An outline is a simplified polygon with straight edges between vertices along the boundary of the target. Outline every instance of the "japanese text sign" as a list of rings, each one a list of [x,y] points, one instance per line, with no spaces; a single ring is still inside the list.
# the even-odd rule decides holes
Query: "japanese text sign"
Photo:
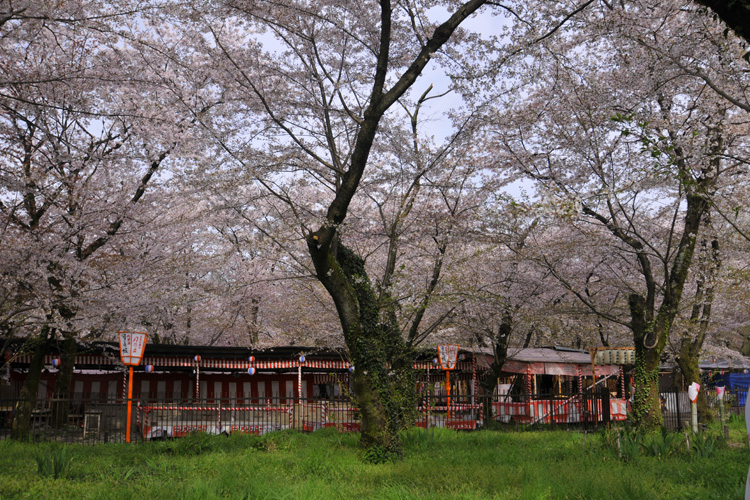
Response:
[[[148,336],[147,333],[141,332],[119,332],[120,353],[123,364],[130,366],[139,365],[143,356]]]
[[[452,370],[456,368],[457,360],[458,356],[459,346],[455,344],[443,344],[437,346],[438,348],[439,361],[442,369],[445,370]]]

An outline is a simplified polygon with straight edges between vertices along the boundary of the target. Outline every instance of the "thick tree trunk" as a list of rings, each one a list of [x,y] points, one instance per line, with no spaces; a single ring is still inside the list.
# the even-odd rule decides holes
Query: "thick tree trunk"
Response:
[[[36,399],[45,356],[49,351],[51,344],[51,338],[53,333],[47,324],[45,325],[36,344],[28,372],[21,391],[19,400],[16,405],[14,417],[11,428],[11,438],[17,440],[28,440],[30,436],[32,412],[36,404]]]
[[[687,384],[695,382],[700,383],[699,357],[707,334],[715,292],[715,281],[721,266],[718,239],[713,238],[709,245],[708,239],[703,239],[697,267],[698,275],[696,282],[696,292],[689,322],[682,336],[677,362]],[[712,416],[708,409],[705,397],[698,397],[698,416],[700,421],[710,421]],[[706,212],[705,225],[710,226],[710,213]]]
[[[493,350],[494,358],[489,368],[487,376],[480,382],[480,386],[488,397],[484,398],[484,413],[487,419],[492,417],[492,399],[499,379],[502,373],[502,368],[507,358],[508,345],[512,328],[512,323],[513,317],[509,310],[505,309],[502,316],[498,330],[493,340]]]
[[[323,248],[318,245],[318,238],[312,234],[307,240],[318,277],[331,295],[335,302],[352,362],[355,368],[354,377],[355,400],[360,409],[361,423],[361,443],[367,448],[373,450],[370,456],[374,461],[401,454],[399,431],[414,424],[416,413],[416,387],[413,367],[414,355],[401,336],[398,327],[387,320],[390,315],[381,313],[378,300],[364,268],[364,262],[336,239],[332,247]]]
[[[678,359],[678,365],[686,383],[688,385],[694,382],[701,383],[699,364],[698,356],[692,356],[686,352],[684,359],[681,348],[681,353]],[[697,401],[698,417],[700,422],[706,422],[710,421],[712,417],[708,409],[706,398],[702,396],[703,391],[702,389]]]
[[[659,356],[655,349],[648,349],[641,346],[636,346],[636,361],[634,382],[635,386],[635,391],[633,409],[633,420],[636,426],[647,431],[655,430],[663,425],[663,419],[659,389]]]
[[[708,205],[705,197],[699,194],[688,194],[684,228],[665,286],[663,301],[656,312],[654,302],[654,282],[647,256],[642,252],[638,253],[647,280],[649,293],[647,299],[635,293],[630,296],[629,301],[631,316],[631,324],[636,350],[635,384],[636,388],[633,409],[633,415],[636,425],[647,430],[652,430],[663,425],[663,420],[659,395],[659,384],[658,375],[660,356],[666,345],[680,303],[695,249],[697,236]]]
[[[644,341],[653,335],[653,326],[648,319],[649,313],[645,299],[639,295],[634,294],[629,297],[631,316],[631,327],[633,332],[636,350],[636,361],[634,381],[635,388],[632,419],[637,427],[648,430],[653,430],[663,425],[663,419],[659,395],[659,383],[658,379],[659,365],[659,352],[656,346],[650,346]]]
[[[61,354],[61,360],[60,371],[56,382],[54,394],[54,400],[52,411],[52,424],[55,428],[59,428],[67,423],[69,410],[69,403],[70,391],[77,349],[75,335],[67,332],[64,336],[63,348]]]

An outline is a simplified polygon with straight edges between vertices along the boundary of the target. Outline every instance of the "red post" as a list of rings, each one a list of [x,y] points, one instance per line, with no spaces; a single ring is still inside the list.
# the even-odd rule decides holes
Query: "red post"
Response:
[[[132,405],[132,390],[133,372],[133,368],[131,365],[129,368],[128,392],[127,411],[126,437],[126,442],[131,443],[131,427]]]
[[[446,378],[447,400],[447,404],[448,406],[447,415],[449,421],[451,417],[451,399],[450,395],[451,391],[450,382],[450,371],[446,369]]]

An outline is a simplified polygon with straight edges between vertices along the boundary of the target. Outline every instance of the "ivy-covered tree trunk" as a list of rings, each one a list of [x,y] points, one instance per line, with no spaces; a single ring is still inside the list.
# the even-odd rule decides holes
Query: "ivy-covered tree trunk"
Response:
[[[416,414],[416,388],[413,367],[414,355],[401,336],[397,325],[389,321],[390,315],[381,313],[376,294],[366,273],[363,260],[336,240],[328,250],[318,245],[319,238],[315,235],[310,235],[308,242],[318,277],[334,299],[344,331],[345,338],[354,368],[354,397],[361,414],[361,440],[372,460],[378,460],[401,454],[399,431],[414,424]]]
[[[638,255],[647,279],[648,294],[645,298],[637,294],[632,294],[629,299],[631,318],[631,324],[636,350],[635,383],[636,387],[633,408],[633,419],[636,425],[647,430],[652,430],[663,425],[660,399],[658,374],[661,354],[666,346],[684,289],[696,244],[696,240],[703,216],[708,207],[707,199],[699,194],[688,194],[684,229],[667,279],[662,302],[657,310],[655,306],[655,287],[647,255],[641,251]]]
[[[647,305],[647,300],[637,294],[632,294],[629,298],[629,302],[631,317],[631,324],[636,350],[636,362],[634,380],[635,384],[632,419],[636,426],[649,430],[662,426],[663,420],[659,395],[658,375],[659,371],[659,354],[654,346],[647,347],[646,338],[653,338],[653,332],[648,330],[653,328],[653,312]]]

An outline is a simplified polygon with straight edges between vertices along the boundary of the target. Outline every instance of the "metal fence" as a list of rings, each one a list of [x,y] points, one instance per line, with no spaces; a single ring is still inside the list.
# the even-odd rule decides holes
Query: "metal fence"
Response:
[[[227,399],[192,401],[180,403],[141,399],[133,401],[131,420],[131,441],[146,441],[180,437],[193,432],[228,434],[238,432],[258,435],[285,429],[308,431],[332,427],[344,432],[358,432],[361,427],[359,408],[347,399],[308,399],[268,398],[260,405],[242,399]],[[439,427],[460,430],[474,430],[489,426],[513,429],[540,428],[590,429],[627,419],[630,402],[615,397],[605,390],[572,394],[544,394],[485,397],[469,396],[420,395],[416,409],[415,425],[424,428]],[[126,441],[127,400],[75,399],[38,400],[31,406],[29,425],[19,437],[28,439],[85,443]],[[690,403],[685,392],[671,391],[662,394],[664,422],[669,429],[678,429],[690,425]],[[19,414],[19,399],[0,400],[0,439],[9,439],[13,433],[13,421]],[[746,390],[727,391],[725,403],[730,413],[744,413]],[[709,407],[715,406],[718,402],[706,391]]]
[[[691,425],[691,402],[687,392],[674,387],[660,393],[664,426],[669,430],[689,429]],[[748,388],[738,388],[736,389],[726,389],[724,397],[725,411],[729,414],[744,415]],[[709,409],[717,409],[720,403],[715,390],[700,390],[699,397],[704,398]],[[705,423],[699,421],[700,425]]]
[[[191,401],[180,403],[141,399],[132,401],[131,426],[131,442],[181,437],[193,432],[205,432],[215,434],[240,432],[258,435],[285,429],[312,431],[326,427],[334,427],[342,431],[360,431],[359,409],[350,401],[341,399],[324,400],[316,399],[293,400],[286,398],[266,398],[263,404],[251,404],[243,399],[218,399]],[[16,434],[23,439],[87,443],[98,442],[125,442],[127,427],[127,401],[122,399],[103,401],[97,398],[91,400],[77,399],[51,399],[33,403],[28,426],[20,433],[16,428]],[[0,400],[0,439],[8,439],[14,434],[13,421],[21,414],[20,399]]]
[[[88,400],[77,398],[73,399],[52,399],[34,402],[30,406],[29,426],[17,430],[18,437],[22,439],[87,443],[98,442],[116,442],[125,441],[127,414],[126,400]],[[14,420],[23,411],[22,406],[25,402],[18,399],[0,400],[0,439],[6,439],[12,436]]]

